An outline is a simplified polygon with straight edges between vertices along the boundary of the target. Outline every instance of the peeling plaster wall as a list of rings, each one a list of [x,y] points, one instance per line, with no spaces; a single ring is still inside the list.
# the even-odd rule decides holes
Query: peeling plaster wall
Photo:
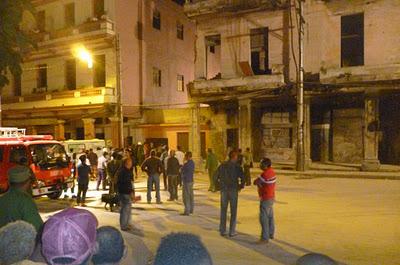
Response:
[[[363,109],[339,109],[333,111],[333,122],[332,126],[333,134],[333,161],[340,163],[360,163],[363,158],[363,144],[362,140],[363,132]]]

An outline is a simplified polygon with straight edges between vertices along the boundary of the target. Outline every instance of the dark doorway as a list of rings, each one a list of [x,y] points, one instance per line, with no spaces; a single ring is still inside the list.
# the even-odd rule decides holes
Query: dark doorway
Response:
[[[239,138],[238,129],[227,129],[227,147],[230,147],[235,149],[238,148],[239,144]]]
[[[382,136],[379,143],[379,151],[378,155],[379,159],[382,164],[389,164],[400,165],[400,119],[398,115],[400,111],[400,95],[393,95],[389,96],[386,96],[380,99],[380,129]]]
[[[104,87],[106,83],[106,76],[105,61],[106,59],[104,54],[102,55],[98,55],[94,56],[94,66],[93,85],[95,87]]]
[[[76,128],[76,140],[84,140],[84,129],[83,127],[80,127]]]
[[[185,152],[189,150],[189,133],[187,132],[178,132],[177,135],[177,146],[179,146],[181,147],[181,151]]]
[[[66,76],[66,85],[67,89],[71,90],[75,90],[76,88],[76,64],[75,59],[70,59],[66,61],[66,68],[65,72]]]
[[[312,161],[321,161],[321,157],[322,141],[322,130],[320,129],[312,129],[311,134],[311,157]]]

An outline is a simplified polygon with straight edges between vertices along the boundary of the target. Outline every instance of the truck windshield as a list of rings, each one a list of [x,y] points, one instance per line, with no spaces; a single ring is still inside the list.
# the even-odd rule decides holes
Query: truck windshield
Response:
[[[61,144],[55,143],[50,143],[46,144],[34,144],[29,146],[31,154],[35,161],[39,166],[43,168],[56,167],[64,167],[68,166],[68,158],[64,148]]]

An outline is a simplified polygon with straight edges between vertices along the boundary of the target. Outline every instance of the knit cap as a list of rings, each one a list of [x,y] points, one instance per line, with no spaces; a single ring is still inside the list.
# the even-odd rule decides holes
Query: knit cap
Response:
[[[30,224],[24,221],[14,221],[16,222],[9,223],[0,229],[0,265],[7,265],[16,263],[28,258],[32,253],[34,249],[36,237],[37,233],[35,228]]]
[[[42,252],[48,263],[52,265],[64,264],[79,265],[89,258],[94,254],[96,242],[96,230],[98,223],[96,217],[90,212],[84,209],[68,208],[51,217],[45,224],[42,239]]]

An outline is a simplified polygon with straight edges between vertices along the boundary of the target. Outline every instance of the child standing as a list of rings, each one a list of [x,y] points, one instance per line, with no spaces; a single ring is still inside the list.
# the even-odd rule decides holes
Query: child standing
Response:
[[[275,227],[274,223],[273,206],[275,195],[275,190],[276,176],[272,166],[271,160],[268,158],[263,158],[260,163],[260,167],[264,172],[254,181],[254,185],[258,185],[258,192],[260,199],[260,214],[261,234],[260,243],[268,243],[269,239],[274,239],[274,233]]]

